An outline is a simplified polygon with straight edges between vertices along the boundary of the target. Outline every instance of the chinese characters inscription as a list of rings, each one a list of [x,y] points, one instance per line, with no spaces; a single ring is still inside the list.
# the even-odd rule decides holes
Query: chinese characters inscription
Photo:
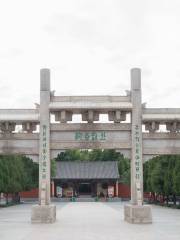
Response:
[[[85,132],[77,131],[79,132],[75,132],[75,136],[74,137],[76,141],[105,141],[106,139],[106,132],[102,131],[100,131],[94,132],[96,131],[90,132]]]
[[[43,134],[42,141],[42,154],[41,152],[42,156],[42,179],[46,179],[47,175],[45,174],[47,174],[46,170],[47,166],[47,127],[48,126],[44,125],[42,127],[42,136]]]
[[[141,164],[141,158],[140,143],[140,135],[139,126],[137,125],[135,125],[135,176],[136,180],[140,180],[140,176],[141,172],[140,170]]]

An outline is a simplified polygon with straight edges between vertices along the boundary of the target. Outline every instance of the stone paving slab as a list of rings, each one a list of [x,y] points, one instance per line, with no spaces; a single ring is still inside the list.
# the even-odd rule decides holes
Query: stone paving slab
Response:
[[[155,206],[152,207],[153,219],[153,224],[136,225],[127,223],[123,219],[123,203],[119,203],[111,202],[113,203],[91,202],[72,202],[70,203],[57,203],[57,221],[53,224],[31,224],[30,220],[31,204],[24,204],[7,208],[0,209],[0,240],[11,240],[9,239],[18,240],[70,240],[121,240],[119,239],[127,240],[180,240],[180,210],[166,208]]]

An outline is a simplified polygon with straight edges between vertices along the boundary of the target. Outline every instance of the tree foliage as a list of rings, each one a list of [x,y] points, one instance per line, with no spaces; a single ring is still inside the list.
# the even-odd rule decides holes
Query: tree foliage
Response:
[[[38,164],[33,162],[31,159],[24,156],[16,155],[0,155],[0,192],[6,193],[7,197],[9,193],[14,194],[15,194],[21,191],[29,190],[35,187],[37,187],[38,183]]]
[[[144,163],[144,191],[153,193],[157,196],[158,195],[162,195],[164,200],[165,198],[168,204],[169,198],[169,196],[172,196],[173,198],[174,203],[176,204],[176,196],[180,194],[180,156],[178,155],[161,155],[163,156],[158,156]]]
[[[51,177],[55,177],[56,176],[56,172],[57,168],[56,167],[56,163],[55,159],[52,159],[51,162]]]

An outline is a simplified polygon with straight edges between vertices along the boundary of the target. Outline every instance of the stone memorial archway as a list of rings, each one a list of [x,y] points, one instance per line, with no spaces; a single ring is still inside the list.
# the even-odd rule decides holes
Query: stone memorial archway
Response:
[[[40,74],[40,105],[37,104],[35,109],[0,109],[0,151],[2,154],[13,153],[23,154],[29,156],[35,161],[39,161],[39,204],[32,207],[32,222],[54,222],[56,218],[56,207],[50,202],[50,159],[55,157],[60,151],[73,148],[84,149],[116,149],[131,159],[131,203],[125,206],[124,212],[125,216],[125,220],[131,223],[152,223],[151,208],[143,203],[143,162],[156,155],[165,154],[180,154],[180,109],[174,108],[175,109],[162,108],[158,109],[150,108],[146,108],[141,101],[141,70],[137,68],[131,69],[131,90],[127,91],[125,96],[55,96],[50,87],[50,69],[41,69]],[[71,123],[73,114],[81,114],[83,123]],[[100,114],[107,114],[110,122],[106,123],[97,122]],[[161,132],[158,131],[161,124],[166,125],[166,132]],[[22,125],[22,132],[14,132],[16,125]],[[60,123],[51,123],[50,118],[51,114],[55,115],[55,120]],[[127,114],[131,114],[131,119],[130,123],[124,122]],[[142,132],[142,125],[145,125],[146,131]],[[36,131],[38,124],[40,132]]]

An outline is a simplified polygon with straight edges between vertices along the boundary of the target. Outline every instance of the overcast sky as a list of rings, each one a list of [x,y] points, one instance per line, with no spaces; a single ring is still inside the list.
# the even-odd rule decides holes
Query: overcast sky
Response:
[[[147,107],[180,107],[180,0],[80,0],[4,0],[0,0],[0,108],[33,108],[35,102],[39,102],[39,69],[46,67],[51,68],[51,82],[52,90],[56,90],[56,95],[125,95],[125,90],[130,88],[130,76],[129,72],[132,67],[140,67],[142,71],[142,84],[143,102],[147,102]]]

